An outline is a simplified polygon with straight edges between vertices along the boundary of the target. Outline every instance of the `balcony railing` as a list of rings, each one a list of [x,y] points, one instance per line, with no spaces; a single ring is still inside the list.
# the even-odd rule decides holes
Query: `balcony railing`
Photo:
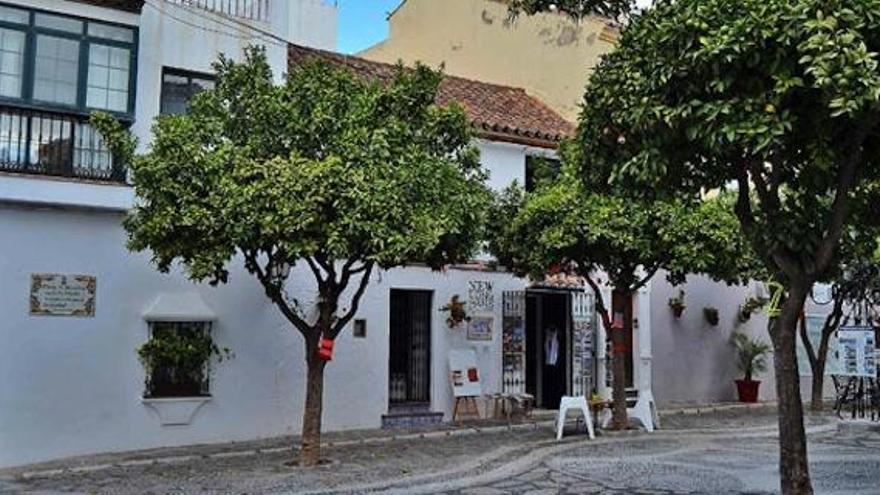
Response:
[[[170,3],[193,7],[225,15],[246,19],[265,22],[269,20],[269,0],[166,0]]]
[[[89,125],[88,118],[83,116],[0,106],[0,171],[87,179],[91,180],[125,182],[126,172],[123,166],[115,164],[110,152],[98,133]]]

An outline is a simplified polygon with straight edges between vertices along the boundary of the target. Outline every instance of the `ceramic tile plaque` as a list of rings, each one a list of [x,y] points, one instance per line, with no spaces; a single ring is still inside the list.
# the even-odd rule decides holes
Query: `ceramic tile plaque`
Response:
[[[30,301],[30,315],[94,317],[95,311],[96,278],[94,276],[80,275],[46,274],[32,274],[31,278]]]

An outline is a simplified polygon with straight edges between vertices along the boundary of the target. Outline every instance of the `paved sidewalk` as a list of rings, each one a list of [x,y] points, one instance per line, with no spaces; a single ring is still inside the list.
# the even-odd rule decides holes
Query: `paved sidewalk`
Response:
[[[662,429],[654,434],[636,432],[608,435],[591,442],[582,435],[572,435],[557,444],[549,424],[494,428],[424,431],[390,437],[388,432],[359,432],[327,436],[333,443],[324,453],[333,463],[316,469],[295,468],[284,464],[293,457],[288,438],[256,443],[155,451],[113,456],[100,456],[0,473],[0,491],[47,493],[356,493],[369,492],[483,494],[524,493],[759,493],[774,491],[777,484],[775,418],[771,408],[722,410],[705,414],[664,414]],[[808,417],[816,493],[877,493],[874,473],[880,472],[880,431],[852,427],[838,432],[836,421],[829,416]]]

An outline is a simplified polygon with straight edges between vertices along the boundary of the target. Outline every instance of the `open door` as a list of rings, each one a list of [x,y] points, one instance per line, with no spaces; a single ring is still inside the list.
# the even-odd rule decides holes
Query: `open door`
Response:
[[[430,404],[430,387],[431,375],[430,371],[431,335],[431,305],[432,293],[428,291],[402,290],[391,290],[390,303],[389,396],[390,406],[410,404]]]

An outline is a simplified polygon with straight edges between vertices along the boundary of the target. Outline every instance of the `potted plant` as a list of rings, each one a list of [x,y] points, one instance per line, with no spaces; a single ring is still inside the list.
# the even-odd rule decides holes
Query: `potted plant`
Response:
[[[740,332],[736,332],[731,335],[731,343],[737,352],[737,366],[744,375],[743,379],[735,381],[740,402],[749,403],[757,402],[760,381],[753,380],[754,375],[765,371],[767,367],[766,357],[771,351],[771,346],[757,339],[751,339],[746,335]]]
[[[741,323],[746,323],[750,318],[752,314],[762,308],[766,303],[766,299],[755,297],[749,297],[740,308],[738,318]]]
[[[669,299],[668,304],[673,311],[675,317],[680,318],[685,308],[684,300],[685,294],[684,290],[679,290],[678,296]]]
[[[604,400],[602,396],[597,393],[592,393],[589,399],[589,404],[594,422],[594,427],[598,428],[600,424],[599,419],[602,412],[608,405],[607,401]]]
[[[161,331],[157,329],[150,340],[142,345],[137,352],[140,361],[145,368],[147,379],[145,397],[196,397],[208,395],[204,386],[209,370],[209,361],[213,355],[220,361],[231,356],[229,349],[220,349],[213,342],[209,334],[197,331]]]
[[[449,314],[446,321],[449,328],[452,329],[458,328],[462,323],[470,321],[470,318],[467,314],[465,307],[466,303],[461,301],[459,295],[453,295],[451,299],[447,304],[440,308],[440,312],[448,312]]]
[[[719,323],[719,309],[710,306],[703,309],[704,316],[708,323],[713,326],[717,326]]]

